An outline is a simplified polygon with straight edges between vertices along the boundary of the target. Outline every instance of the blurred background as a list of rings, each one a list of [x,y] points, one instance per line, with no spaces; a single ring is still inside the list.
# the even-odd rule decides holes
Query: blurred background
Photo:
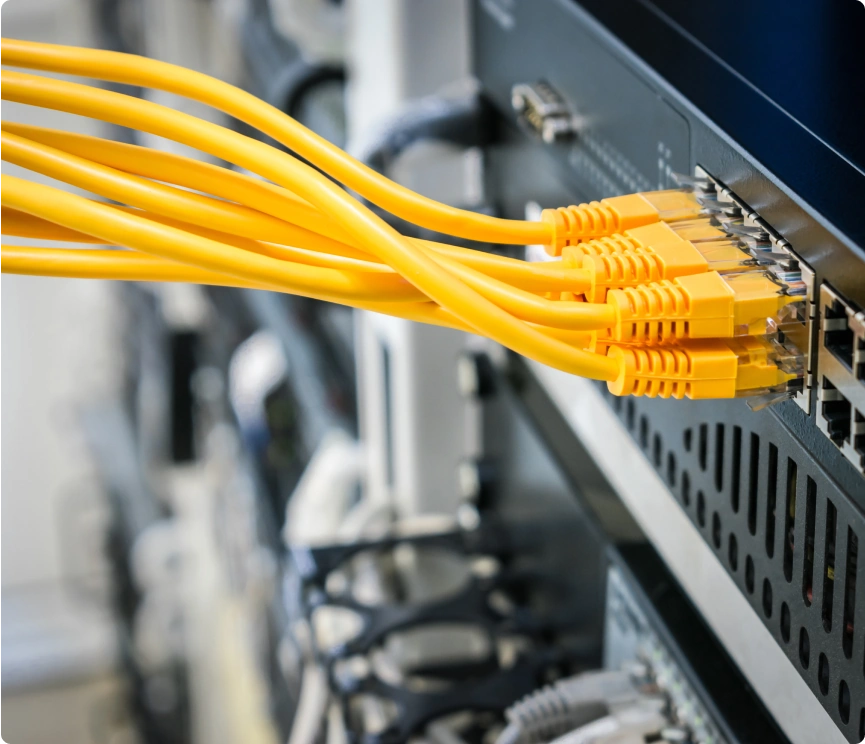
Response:
[[[484,730],[514,698],[554,672],[599,658],[599,606],[557,606],[546,634],[577,619],[586,625],[557,653],[523,656],[532,634],[499,631],[477,598],[502,589],[495,567],[511,537],[475,544],[480,503],[489,508],[491,464],[481,456],[485,423],[477,397],[491,385],[492,368],[475,341],[460,334],[274,294],[192,286],[122,284],[2,276],[3,387],[2,392],[2,734],[5,741],[86,743],[340,741],[367,729],[395,742],[422,735],[429,717],[422,706],[406,718],[386,695],[338,696],[327,691],[344,658],[377,653],[385,678],[439,691],[456,672],[478,679],[521,660],[498,703],[478,720],[457,716],[454,730]],[[252,91],[391,176],[438,199],[485,211],[480,161],[481,107],[469,72],[468,3],[316,0],[11,0],[1,9],[4,36],[133,52],[199,69]],[[577,508],[526,425],[495,423],[495,440],[525,455],[501,502],[530,490],[573,521]],[[7,103],[3,118],[191,153],[170,142],[85,119]],[[388,615],[368,617],[377,601],[422,606],[458,599],[444,627],[418,617],[401,625],[431,627],[388,633]],[[369,549],[307,577],[289,557],[309,545],[366,541]],[[571,546],[558,523],[559,554],[536,545],[526,567],[572,560],[582,551],[590,554],[570,583],[597,587],[602,578],[596,553]],[[121,89],[256,135],[212,110],[158,92]],[[314,597],[347,580],[359,607],[317,608]],[[353,653],[321,650],[342,647],[364,617],[382,630],[360,639]],[[431,656],[451,671],[421,673]],[[465,705],[458,690],[445,712]]]

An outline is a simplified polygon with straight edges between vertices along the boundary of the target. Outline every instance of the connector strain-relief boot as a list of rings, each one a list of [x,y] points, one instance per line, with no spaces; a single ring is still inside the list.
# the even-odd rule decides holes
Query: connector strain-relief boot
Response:
[[[737,388],[738,356],[723,341],[715,339],[704,339],[681,346],[651,347],[619,346],[610,346],[606,356],[617,361],[620,372],[615,380],[608,382],[608,388],[612,394],[619,396],[628,395],[667,398],[680,398],[703,399],[735,397]]]
[[[566,246],[562,252],[563,259],[572,261],[574,267],[580,267],[583,257],[589,255],[600,256],[631,252],[640,248],[641,244],[632,238],[621,234],[612,235],[581,242],[575,245]]]
[[[587,204],[543,210],[541,219],[552,227],[551,244],[546,248],[552,256],[560,256],[564,247],[575,244],[583,240],[588,240],[608,235],[619,230],[618,214],[610,207],[600,202],[592,202]]]
[[[582,268],[590,272],[591,285],[585,294],[587,301],[595,303],[605,303],[608,289],[631,287],[659,281],[663,279],[663,267],[658,256],[636,248],[633,252],[599,256],[595,255],[588,255],[583,258]]]
[[[689,310],[688,295],[680,288],[667,279],[656,283],[619,289],[609,290],[607,294],[607,303],[615,307],[617,320],[611,336],[617,341],[645,343],[665,343],[676,339],[688,337],[688,327],[687,318]]]
[[[674,347],[633,347],[611,346],[607,353],[608,358],[616,359],[620,366],[620,371],[616,380],[608,382],[608,388],[611,393],[618,396],[628,395],[667,398],[684,398],[689,392],[690,378],[690,358],[684,350]]]
[[[551,255],[559,256],[565,246],[626,231],[630,229],[655,223],[663,219],[682,219],[700,209],[692,194],[665,191],[642,194],[631,194],[607,198],[599,202],[553,209],[547,209],[542,212],[542,220],[551,226],[551,242],[547,249]]]

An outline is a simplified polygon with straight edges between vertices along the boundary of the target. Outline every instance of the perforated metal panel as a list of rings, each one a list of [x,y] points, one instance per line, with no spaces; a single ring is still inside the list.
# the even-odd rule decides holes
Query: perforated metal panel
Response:
[[[865,739],[865,560],[860,546],[865,546],[865,515],[775,417],[765,412],[752,415],[740,401],[699,403],[609,398],[610,404],[706,540],[785,652],[851,743]]]

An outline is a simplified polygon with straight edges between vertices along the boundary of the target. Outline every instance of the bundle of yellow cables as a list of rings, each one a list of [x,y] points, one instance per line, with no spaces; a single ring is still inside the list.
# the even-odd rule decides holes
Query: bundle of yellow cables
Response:
[[[461,238],[511,244],[550,243],[552,227],[547,223],[506,220],[452,208],[419,195],[386,179],[273,107],[235,87],[194,71],[132,55],[3,39],[2,64],[13,67],[48,71],[162,90],[205,103],[260,130],[331,177],[326,176],[293,155],[220,126],[135,97],[53,78],[3,70],[2,99],[98,119],[183,143],[262,178],[161,151],[38,127],[2,122],[2,159],[112,201],[91,199],[7,175],[2,176],[3,234],[22,237],[115,246],[126,250],[2,246],[2,271],[12,273],[128,280],[193,282],[287,292],[484,335],[526,356],[574,374],[610,382],[620,374],[618,360],[586,351],[588,332],[609,328],[615,320],[611,306],[547,299],[546,293],[584,292],[587,278],[581,269],[566,269],[561,262],[534,264],[401,235],[342,188],[339,183],[405,220]]]

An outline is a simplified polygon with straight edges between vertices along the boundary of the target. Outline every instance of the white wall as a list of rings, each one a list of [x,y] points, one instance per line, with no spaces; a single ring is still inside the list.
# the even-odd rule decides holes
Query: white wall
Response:
[[[14,741],[92,741],[89,703],[117,694],[109,673],[114,659],[115,635],[104,608],[75,596],[68,580],[101,573],[99,539],[94,539],[92,510],[82,505],[99,503],[94,473],[76,423],[76,409],[90,399],[108,394],[118,383],[115,330],[117,309],[111,284],[3,275],[0,281],[0,343],[2,367],[0,484],[2,488],[2,589],[3,739]],[[9,37],[87,45],[93,39],[85,0],[11,0],[2,6],[2,33]],[[2,119],[99,133],[94,122],[4,102]],[[33,691],[32,683],[52,679],[61,684],[50,697]],[[3,163],[3,174],[20,175],[21,170]],[[13,238],[8,241],[23,245],[26,241]]]

